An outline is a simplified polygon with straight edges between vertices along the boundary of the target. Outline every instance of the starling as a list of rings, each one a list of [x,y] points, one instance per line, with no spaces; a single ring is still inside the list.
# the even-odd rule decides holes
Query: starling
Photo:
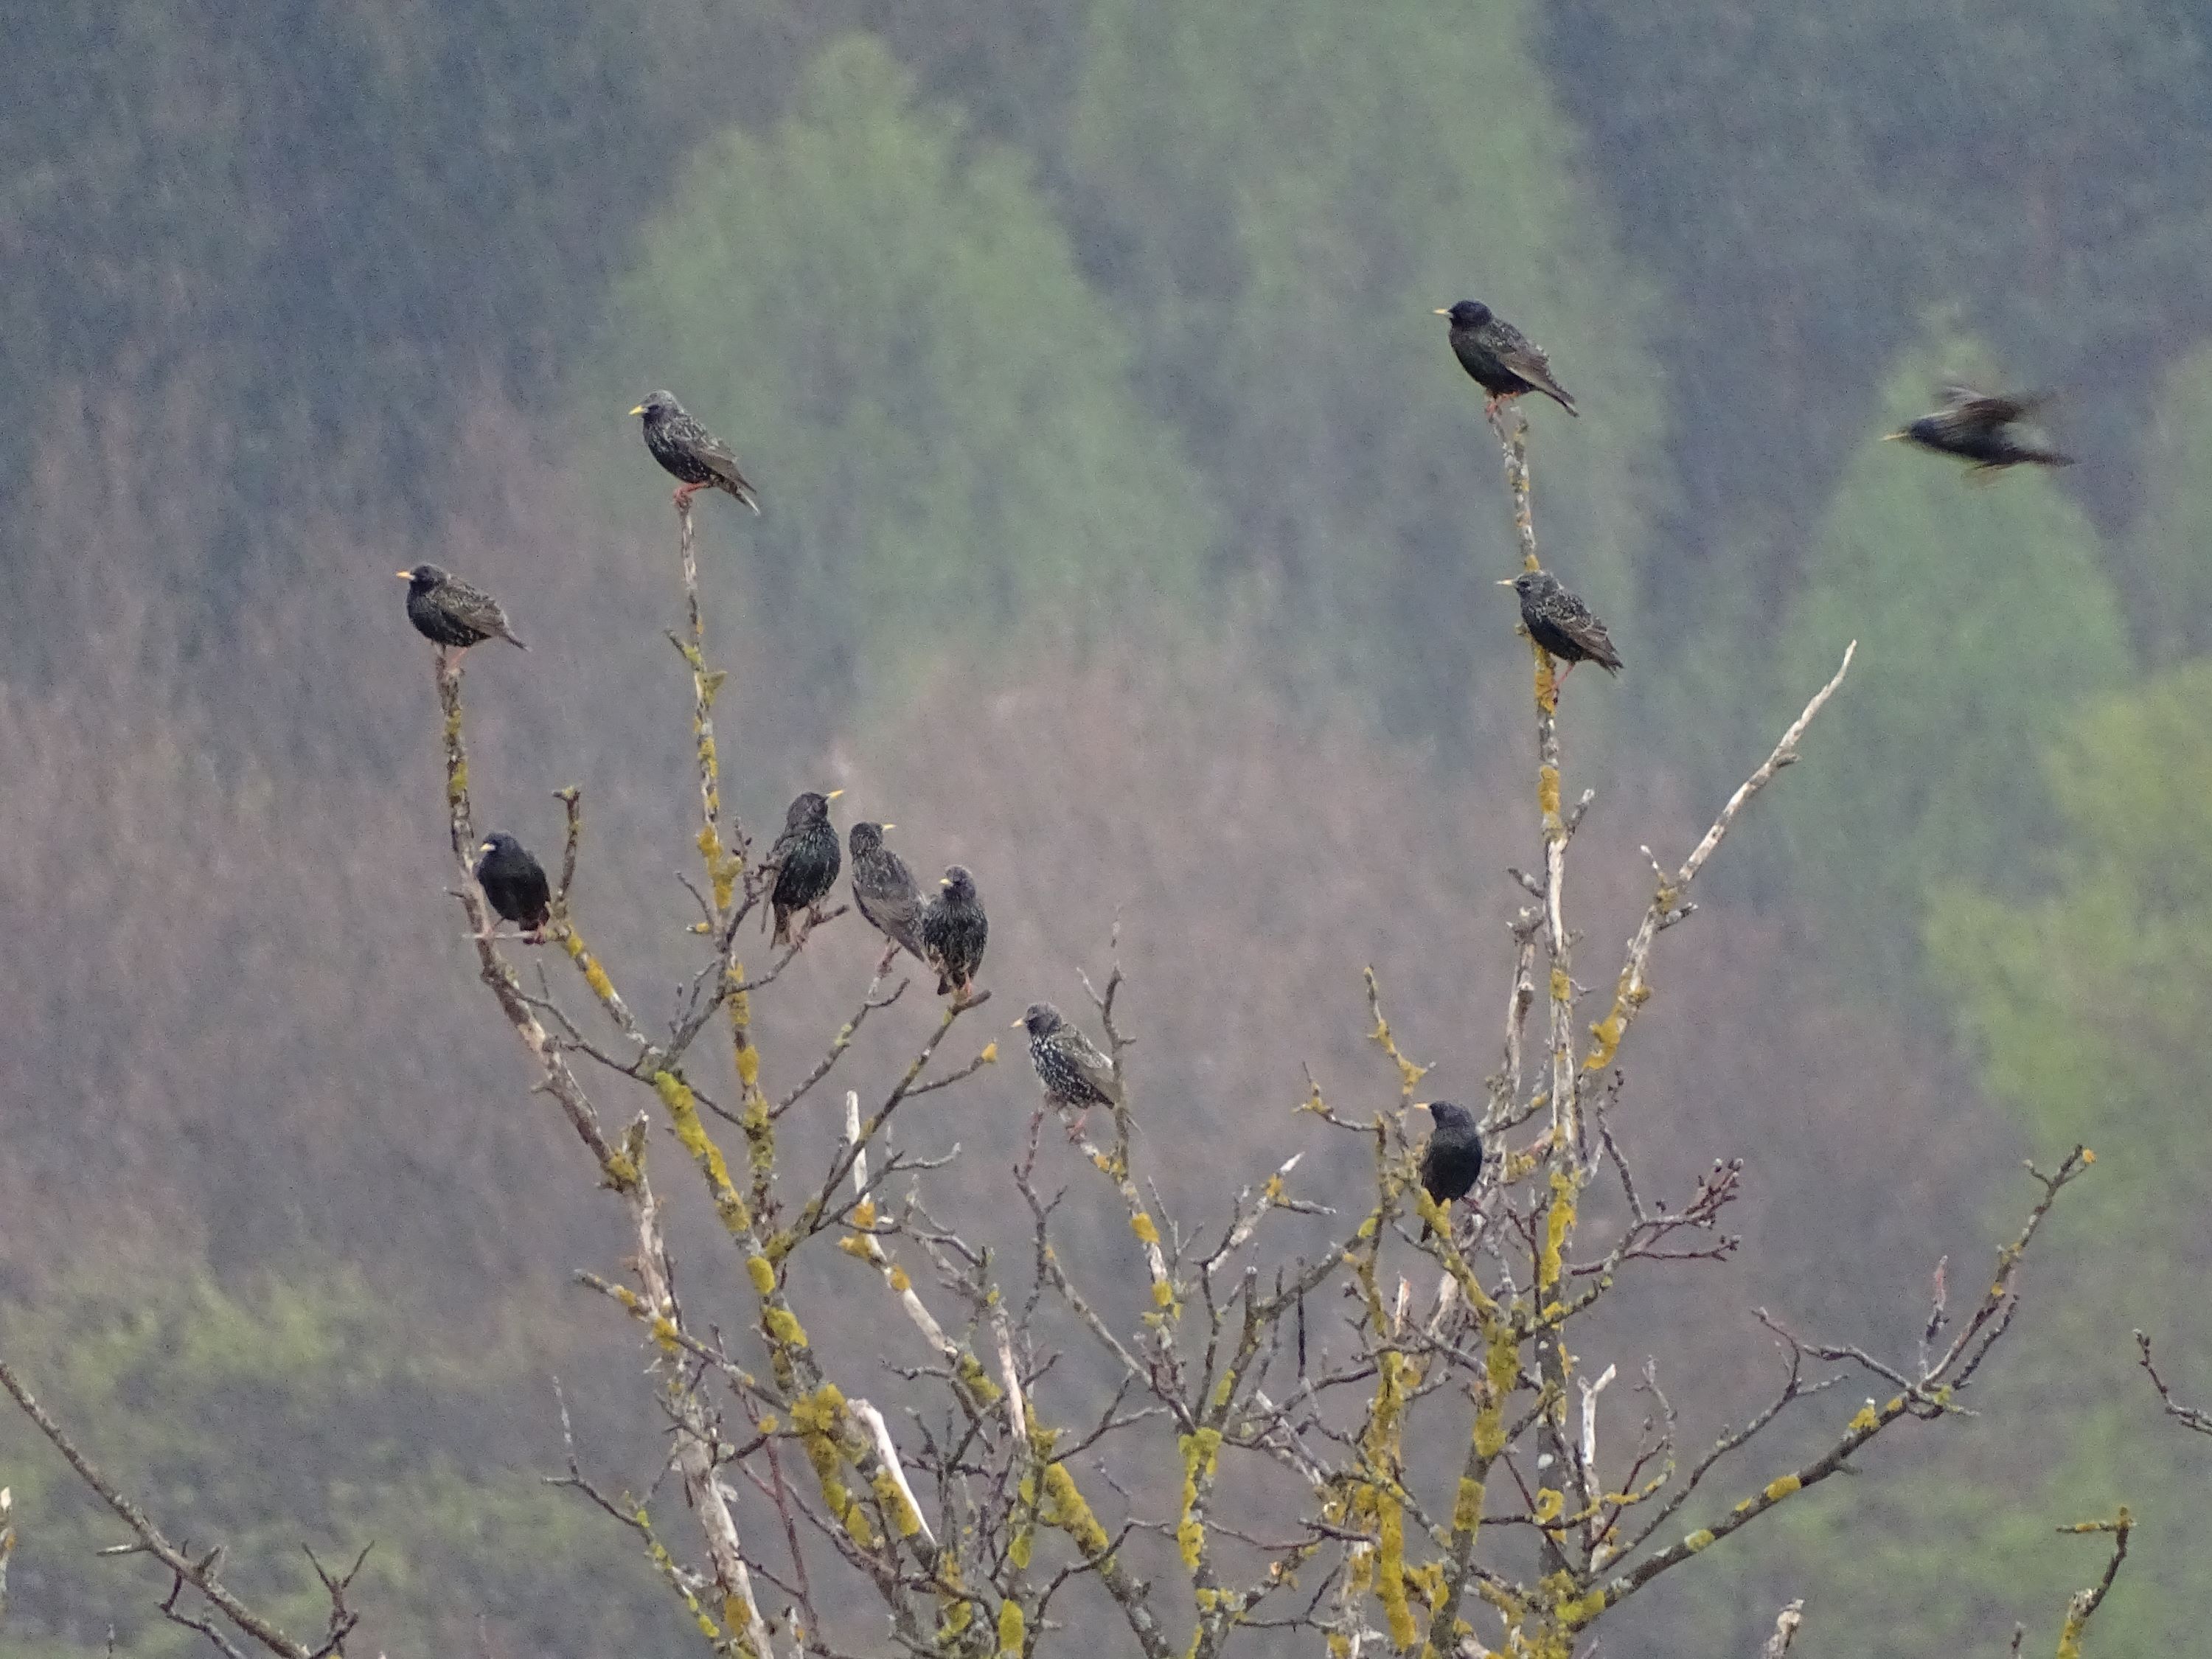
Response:
[[[835,790],[826,794],[810,791],[797,796],[787,810],[786,825],[770,850],[769,860],[777,872],[770,896],[774,920],[773,943],[779,945],[797,943],[789,927],[791,912],[809,908],[831,890],[841,869],[842,857],[838,839],[829,817],[829,803],[843,791]]]
[[[697,490],[711,488],[722,489],[758,514],[760,510],[757,494],[739,471],[733,452],[683,409],[670,392],[656,390],[629,413],[643,416],[643,434],[647,448],[665,470],[681,481],[674,499],[682,507]]]
[[[1125,1100],[1115,1062],[1096,1047],[1081,1030],[1067,1024],[1050,1003],[1032,1004],[1014,1026],[1029,1030],[1030,1059],[1047,1100],[1054,1106],[1086,1111],[1096,1104],[1120,1109]]]
[[[883,830],[891,827],[862,820],[853,824],[848,836],[852,862],[851,886],[854,902],[862,917],[896,947],[902,947],[918,958],[927,960],[921,932],[924,904],[913,874],[901,858],[883,843]]]
[[[438,567],[426,563],[396,574],[410,583],[406,600],[408,617],[417,631],[443,647],[467,648],[495,635],[521,648],[528,648],[513,632],[502,608],[488,594],[454,578]]]
[[[1484,1148],[1474,1116],[1462,1107],[1446,1100],[1425,1104],[1434,1121],[1435,1129],[1419,1158],[1419,1176],[1424,1190],[1441,1206],[1465,1196],[1474,1187],[1484,1162]],[[1427,1237],[1431,1230],[1424,1224],[1423,1237]]]
[[[1886,441],[1905,441],[1972,462],[1978,472],[1989,472],[2025,462],[2054,467],[2073,465],[2073,459],[2053,450],[2039,448],[2015,436],[2011,428],[2048,399],[2048,394],[2015,397],[1983,393],[1964,385],[1953,385],[1942,390],[1942,407],[1911,422],[1905,428],[1886,435]]]
[[[957,991],[963,1002],[967,1000],[974,975],[981,963],[988,940],[988,921],[970,872],[957,865],[948,867],[940,883],[940,892],[926,908],[920,925],[925,960],[939,972],[939,994]]]
[[[482,842],[474,874],[496,915],[536,935],[550,922],[550,892],[546,873],[538,860],[511,836],[493,832]]]
[[[1581,599],[1565,589],[1549,572],[1539,569],[1500,580],[1498,585],[1512,586],[1519,597],[1522,622],[1531,637],[1547,653],[1566,662],[1557,680],[1561,685],[1575,663],[1591,659],[1615,675],[1623,665],[1603,623],[1595,618]]]
[[[1480,301],[1464,300],[1434,313],[1450,319],[1449,340],[1462,366],[1488,393],[1485,412],[1494,413],[1498,400],[1537,390],[1558,402],[1571,416],[1579,415],[1571,397],[1553,377],[1546,352]]]

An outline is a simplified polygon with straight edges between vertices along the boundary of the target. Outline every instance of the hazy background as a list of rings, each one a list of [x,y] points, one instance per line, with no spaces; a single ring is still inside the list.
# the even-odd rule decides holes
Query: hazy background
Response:
[[[429,557],[498,592],[533,650],[471,665],[478,818],[550,849],[560,784],[583,787],[590,835],[578,906],[637,1006],[657,1015],[685,961],[689,686],[659,630],[677,617],[666,488],[623,411],[665,385],[737,447],[767,513],[703,503],[729,797],[758,829],[800,787],[843,786],[922,871],[967,862],[990,905],[1000,1001],[1077,1003],[1119,914],[1155,1143],[1208,1148],[1169,1188],[1193,1212],[1306,1143],[1302,1061],[1350,1104],[1388,1094],[1361,1037],[1365,962],[1438,1092],[1478,1093],[1498,1042],[1513,863],[1534,856],[1525,648],[1512,633],[1510,525],[1493,445],[1431,307],[1479,295],[1546,343],[1585,417],[1531,410],[1546,558],[1609,620],[1629,669],[1571,683],[1569,787],[1601,789],[1576,854],[1583,979],[1607,983],[1658,852],[1671,862],[1854,636],[1860,664],[1808,751],[1720,858],[1698,920],[1665,939],[1623,1125],[1669,1197],[1717,1155],[1747,1159],[1744,1257],[1660,1281],[1592,1361],[1659,1354],[1693,1438],[1770,1385],[1773,1349],[1748,1310],[1907,1352],[1937,1255],[1968,1285],[2030,1194],[2014,1161],[2087,1139],[2099,1168],[2063,1207],[1983,1420],[1898,1431],[1869,1465],[1669,1579],[1607,1649],[1680,1657],[1752,1651],[1778,1602],[1802,1595],[1821,1652],[1997,1651],[2016,1615],[2048,1624],[2096,1563],[2051,1528],[2128,1500],[2146,1524],[2097,1638],[2117,1651],[2185,1650],[2212,1616],[2199,1445],[2160,1422],[2126,1337],[2140,1323],[2212,1395],[2203,1044],[2212,1005],[2212,27],[2169,0],[1473,4],[552,0],[183,8],[13,7],[0,59],[0,1343],[176,1531],[229,1539],[240,1586],[310,1609],[294,1543],[377,1543],[367,1647],[524,1656],[623,1655],[682,1641],[672,1605],[611,1523],[556,1492],[556,1371],[607,1483],[649,1480],[655,1450],[628,1333],[564,1281],[623,1246],[477,985],[450,898],[428,662],[390,573]],[[32,1659],[184,1652],[55,1461],[4,1418],[0,1456],[24,1528],[6,1640]],[[1948,465],[1875,441],[1954,372],[2060,391],[2051,423],[2077,468],[1972,489]],[[799,1078],[864,986],[874,950],[850,921],[820,936],[763,1016],[770,1089]],[[968,1149],[962,1190],[995,1207],[1034,1088],[1013,1049],[907,1133]],[[871,1022],[848,1063],[856,1087],[893,1077],[927,1018],[905,1004]],[[809,1326],[860,1360],[883,1310],[856,1268]],[[829,1091],[786,1136],[799,1157],[836,1133]],[[735,1275],[703,1234],[686,1252],[696,1295]]]

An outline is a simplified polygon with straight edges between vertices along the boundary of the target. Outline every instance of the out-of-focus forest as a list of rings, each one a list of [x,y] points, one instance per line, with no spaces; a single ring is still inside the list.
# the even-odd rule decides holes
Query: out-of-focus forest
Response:
[[[978,872],[1004,1002],[1075,1001],[1118,916],[1157,1135],[1207,1146],[1176,1194],[1197,1203],[1304,1145],[1303,1063],[1326,1082],[1368,1066],[1359,968],[1376,965],[1402,1042],[1471,1092],[1492,1061],[1532,770],[1497,450],[1431,308],[1480,296],[1542,342],[1584,412],[1531,411],[1547,560],[1608,620],[1628,671],[1575,678],[1570,783],[1601,791],[1581,839],[1577,926],[1615,941],[1644,902],[1646,842],[1671,863],[1843,649],[1861,655],[1814,747],[1732,842],[1649,1018],[1634,1111],[1644,1153],[1678,1190],[1717,1156],[1747,1161],[1740,1259],[1684,1273],[1617,1341],[1712,1379],[1678,1406],[1694,1442],[1767,1386],[1761,1305],[1826,1333],[1909,1344],[1938,1257],[1978,1261],[2019,1158],[2086,1139],[2099,1161],[2038,1267],[2015,1352],[1972,1422],[1910,1438],[1656,1594],[1635,1651],[1747,1654],[1793,1596],[1837,1651],[1995,1651],[2031,1587],[2079,1571],[2052,1525],[2126,1501],[2142,1523],[2100,1634],[2114,1651],[2186,1651],[2212,1616],[2195,1447],[2168,1437],[2127,1337],[2147,1326],[2178,1377],[2212,1377],[2203,1044],[2212,995],[2212,20],[2167,0],[1523,5],[640,0],[179,7],[19,8],[0,58],[0,927],[9,943],[0,1079],[0,1342],[158,1509],[230,1544],[279,1607],[315,1603],[293,1541],[379,1546],[362,1593],[372,1651],[597,1656],[653,1648],[681,1612],[587,1507],[538,1481],[561,1467],[555,1374],[596,1462],[650,1474],[626,1336],[568,1284],[622,1251],[479,1000],[447,881],[430,673],[391,573],[428,558],[499,592],[532,649],[471,676],[478,813],[538,847],[558,845],[558,785],[585,792],[596,939],[637,984],[669,979],[687,912],[689,685],[672,653],[668,488],[623,411],[667,385],[743,456],[765,514],[702,511],[702,548],[725,637],[724,778],[756,830],[809,786],[897,825],[909,861]],[[183,1653],[58,1462],[3,1419],[0,1470],[23,1518],[7,1642],[27,1659]],[[2048,422],[2078,466],[1990,485],[1878,439],[1958,374],[2056,392]],[[848,922],[808,948],[759,1034],[767,1069],[796,1078],[865,983],[875,949]],[[931,1108],[986,1205],[1035,1089],[1006,1064]],[[903,1058],[890,1039],[854,1049],[855,1086]]]

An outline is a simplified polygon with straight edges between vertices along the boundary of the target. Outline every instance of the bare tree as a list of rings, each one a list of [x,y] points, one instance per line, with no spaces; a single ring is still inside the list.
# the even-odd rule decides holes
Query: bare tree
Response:
[[[585,990],[564,999],[543,964],[518,957],[477,884],[461,655],[436,662],[454,885],[485,988],[585,1158],[577,1173],[620,1209],[629,1248],[618,1269],[577,1274],[641,1343],[668,1455],[641,1495],[595,1480],[561,1402],[567,1486],[655,1567],[711,1652],[757,1658],[882,1650],[973,1656],[1113,1646],[1154,1659],[1227,1651],[1501,1653],[1565,1659],[1647,1586],[1835,1474],[1896,1425],[1954,1418],[2014,1322],[2026,1257],[2054,1202],[2094,1160],[2077,1146],[2046,1172],[1972,1305],[1954,1313],[1940,1263],[1916,1352],[1886,1357],[1760,1310],[1776,1370],[1766,1403],[1707,1445],[1686,1443],[1658,1366],[1632,1364],[1639,1426],[1601,1432],[1601,1400],[1622,1374],[1589,1358],[1595,1310],[1658,1272],[1727,1258],[1742,1164],[1720,1160],[1672,1207],[1639,1180],[1628,1068],[1634,1026],[1659,986],[1660,938],[1694,914],[1693,887],[1747,806],[1785,769],[1851,667],[1850,650],[1677,865],[1650,860],[1653,890],[1587,1024],[1568,902],[1570,852],[1595,792],[1571,803],[1553,662],[1533,641],[1535,854],[1507,941],[1515,969],[1479,1119],[1490,1154],[1469,1200],[1448,1211],[1416,1179],[1422,1063],[1402,1048],[1373,968],[1365,980],[1378,1081],[1356,1103],[1311,1088],[1304,1109],[1360,1157],[1364,1185],[1305,1184],[1297,1155],[1247,1171],[1219,1214],[1175,1215],[1152,1178],[1181,1149],[1148,1114],[1141,1050],[1119,1016],[1119,945],[1091,1000],[1120,1097],[1087,1119],[1042,1100],[1012,1141],[1016,1225],[933,1205],[933,1180],[949,1164],[899,1145],[902,1111],[996,1062],[998,1042],[955,1043],[992,993],[957,994],[927,1024],[891,1085],[870,1101],[844,1091],[842,1132],[812,1161],[787,1135],[872,1018],[915,992],[886,955],[837,1029],[780,1094],[766,1086],[754,1012],[836,905],[758,967],[740,959],[776,873],[726,802],[718,697],[687,501],[678,507],[684,624],[669,635],[690,678],[697,799],[696,960],[664,1022],[647,1021],[586,941],[583,805],[573,787],[547,944],[572,964]],[[356,1573],[325,1573],[330,1625],[318,1643],[294,1639],[227,1589],[220,1553],[170,1542],[3,1365],[0,1383],[173,1580],[161,1611],[235,1656],[240,1640],[289,1659],[343,1653]],[[728,1258],[680,1276],[654,1156],[658,1125],[690,1169]],[[810,1335],[809,1316],[828,1298],[872,1297],[906,1328],[850,1357]],[[1522,566],[1539,568],[1523,417],[1496,415]],[[2073,1654],[2126,1553],[2124,1510],[2109,1568],[2070,1604],[2060,1652]],[[1088,1248],[1103,1216],[1136,1241],[1131,1273]],[[1789,1419],[1814,1449],[1758,1462],[1751,1444]],[[1054,1184],[1053,1116],[1076,1156],[1074,1185]],[[1765,1650],[1786,1652],[1802,1618],[1793,1603]]]

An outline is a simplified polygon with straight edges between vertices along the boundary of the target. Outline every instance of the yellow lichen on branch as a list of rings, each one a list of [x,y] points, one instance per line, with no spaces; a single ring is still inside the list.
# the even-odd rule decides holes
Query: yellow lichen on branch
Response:
[[[664,1071],[654,1073],[653,1088],[668,1112],[676,1137],[705,1176],[716,1207],[727,1230],[734,1235],[750,1229],[750,1213],[732,1182],[726,1159],[702,1123],[692,1091],[675,1074]]]
[[[1203,1488],[1211,1480],[1222,1438],[1218,1429],[1202,1428],[1191,1434],[1178,1437],[1183,1469],[1182,1513],[1176,1536],[1185,1568],[1195,1571],[1200,1563],[1205,1542],[1204,1528],[1197,1514]]]

